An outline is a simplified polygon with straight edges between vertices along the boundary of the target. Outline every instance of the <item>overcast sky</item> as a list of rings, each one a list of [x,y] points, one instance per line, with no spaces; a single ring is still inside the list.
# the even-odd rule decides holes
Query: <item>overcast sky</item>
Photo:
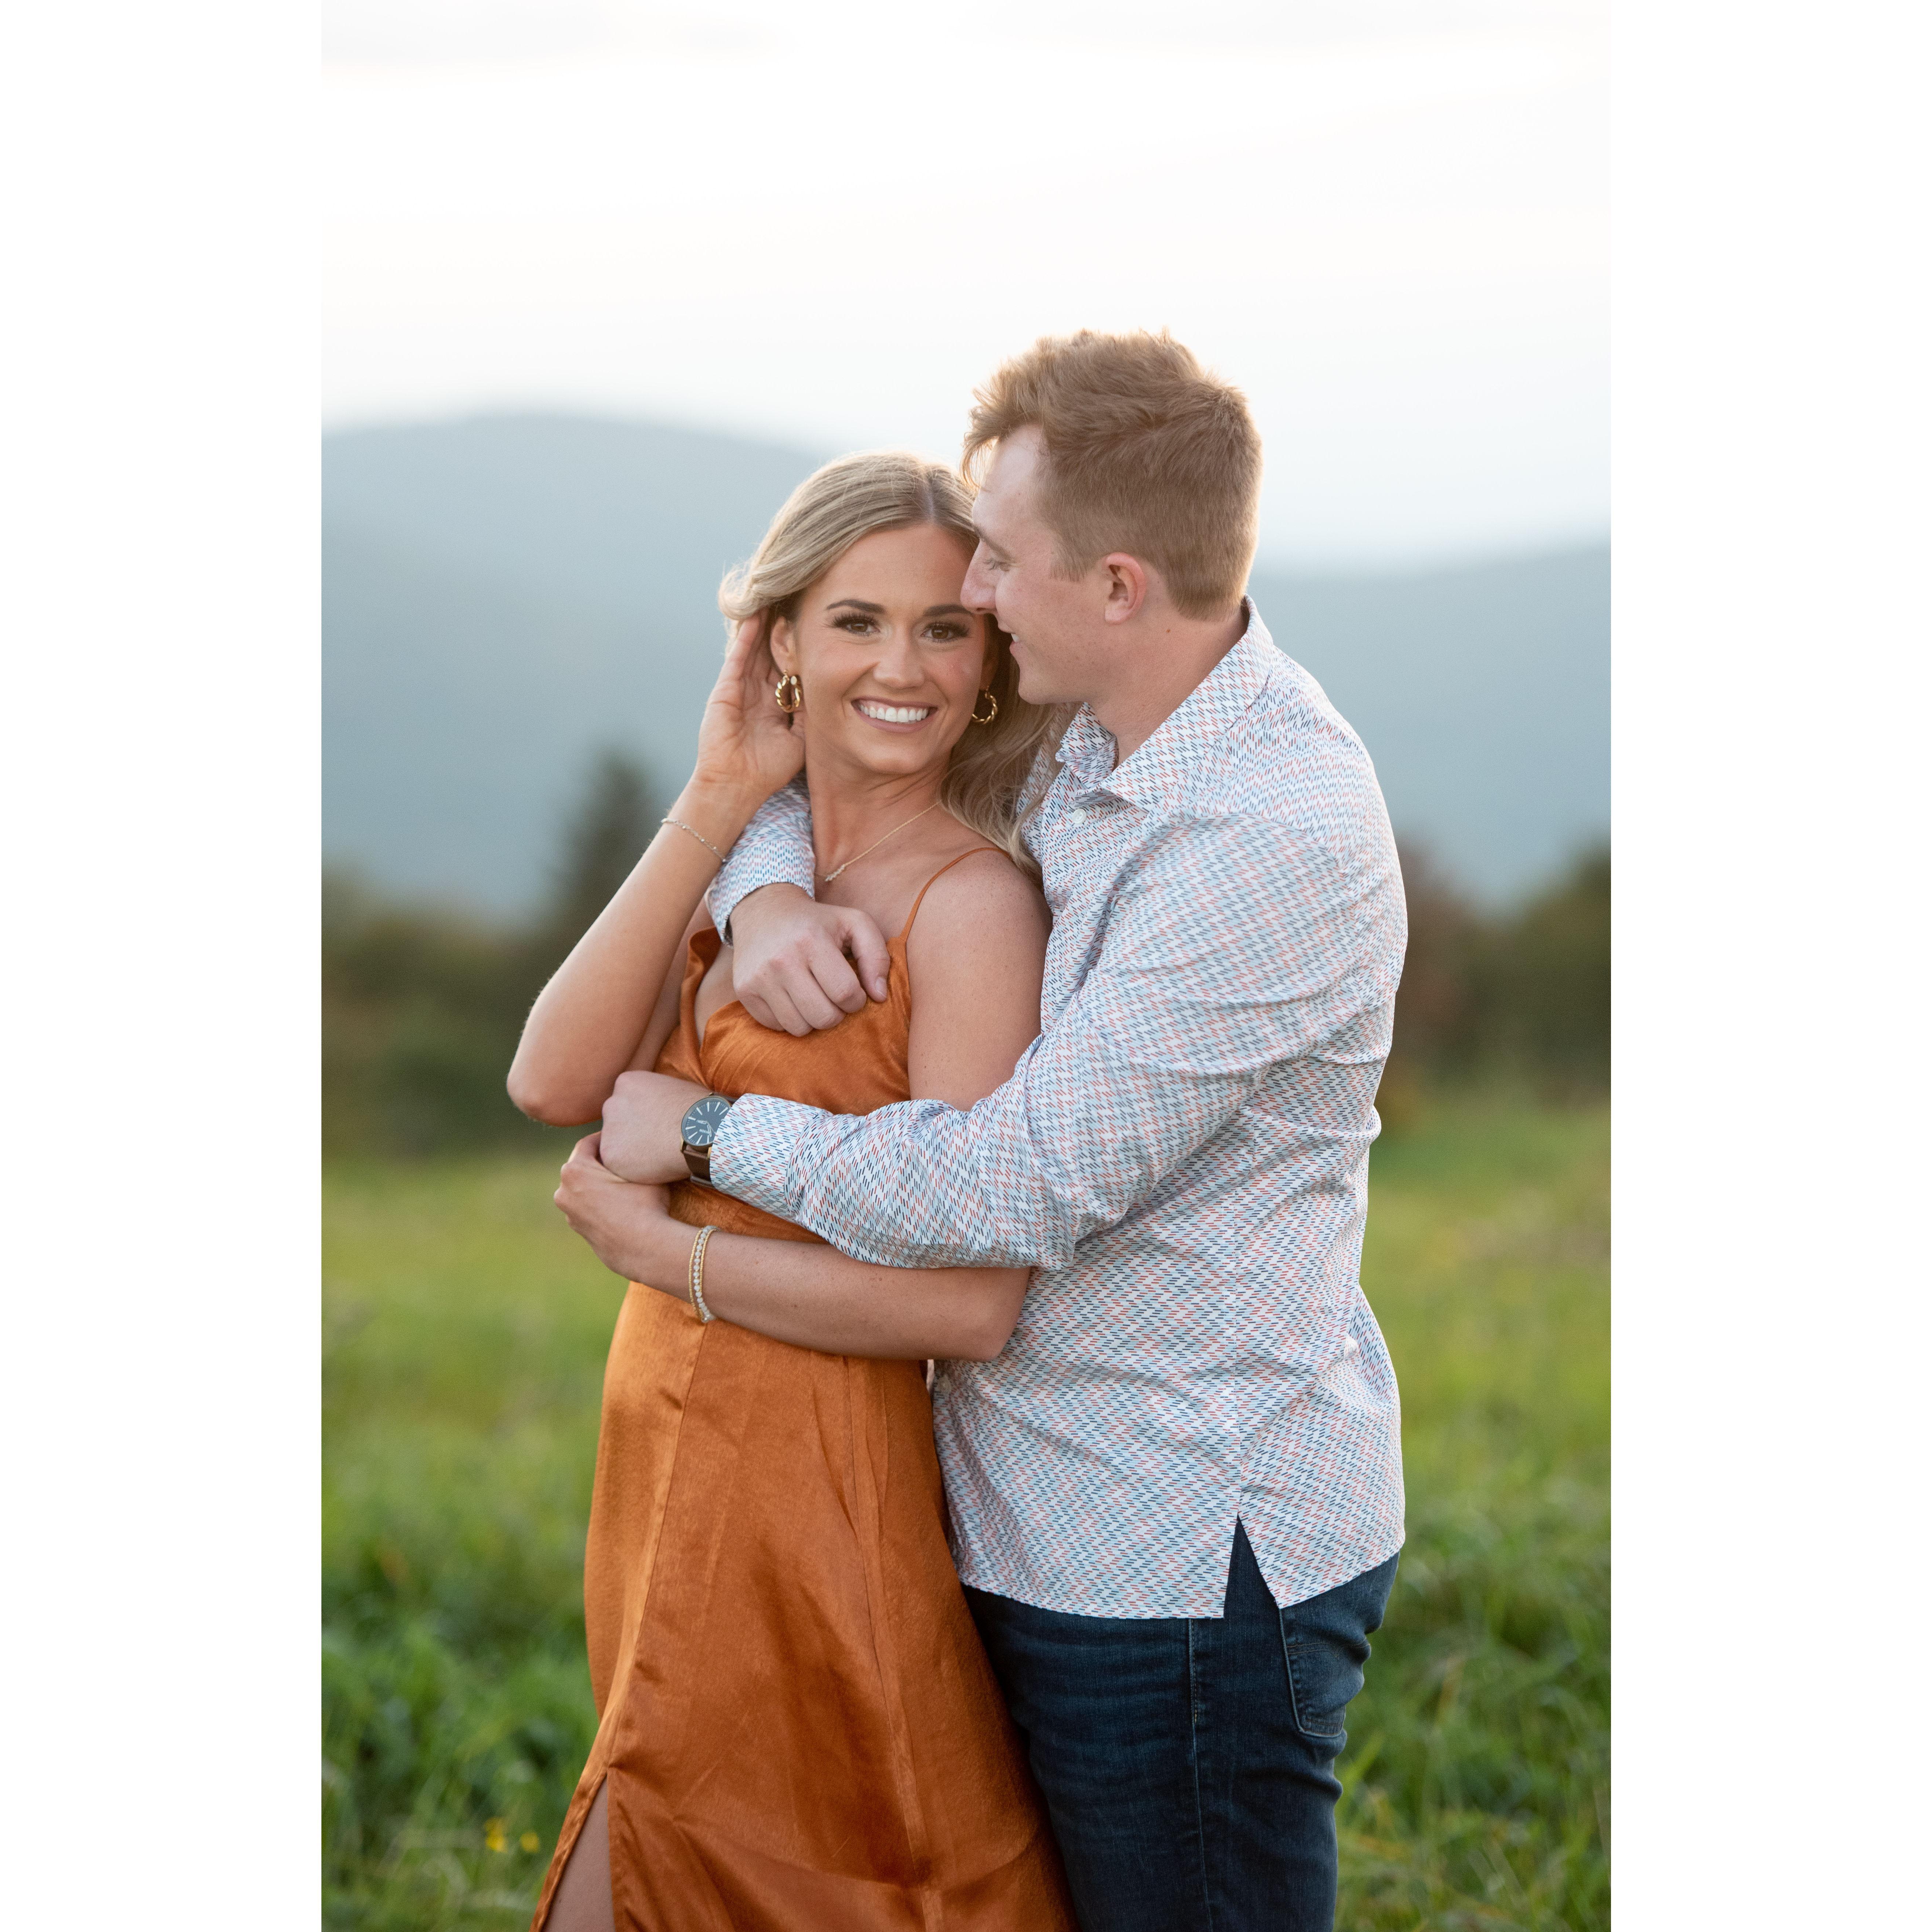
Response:
[[[1600,535],[1608,527],[1606,44],[1597,0],[1334,0],[1301,5],[1206,0],[912,8],[903,0],[662,7],[625,0],[328,0],[323,416],[329,425],[535,404],[643,414],[836,449],[892,442],[954,456],[972,385],[1004,356],[1046,331],[1166,324],[1250,394],[1268,444],[1264,554],[1304,563],[1417,560]]]

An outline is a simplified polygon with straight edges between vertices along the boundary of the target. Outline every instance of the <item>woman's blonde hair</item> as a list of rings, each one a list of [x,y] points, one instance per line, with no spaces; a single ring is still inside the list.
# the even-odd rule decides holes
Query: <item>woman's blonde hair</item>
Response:
[[[970,554],[976,544],[969,491],[953,471],[906,452],[884,450],[845,456],[825,465],[801,483],[780,508],[752,560],[726,574],[719,592],[719,608],[734,623],[766,613],[774,620],[794,620],[804,592],[859,539],[875,532],[929,525],[956,535]],[[989,616],[986,620],[996,652],[988,686],[999,706],[993,722],[969,725],[952,751],[941,788],[941,802],[952,815],[1004,850],[1036,879],[1040,869],[1021,838],[1021,827],[1039,800],[1028,788],[1043,748],[1057,741],[1066,720],[1061,709],[1034,706],[1019,698],[1010,640]]]

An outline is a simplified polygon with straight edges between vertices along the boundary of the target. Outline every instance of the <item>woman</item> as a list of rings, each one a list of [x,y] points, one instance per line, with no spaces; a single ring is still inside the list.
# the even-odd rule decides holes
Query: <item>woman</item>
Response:
[[[1057,1856],[950,1560],[922,1358],[997,1354],[1018,1318],[1024,1270],[896,1270],[891,1313],[829,1354],[701,1316],[703,1280],[773,1270],[802,1294],[859,1270],[812,1234],[693,1183],[670,1192],[677,1246],[624,1301],[609,1358],[586,1568],[586,1624],[601,1726],[559,1843],[535,1924],[556,1932],[620,1925],[662,1932],[830,1928],[1071,1927]],[[926,1095],[964,1107],[1001,1084],[1035,1033],[1048,918],[1016,828],[1021,794],[1049,724],[1018,699],[1006,640],[959,598],[974,540],[965,494],[948,471],[900,454],[844,458],[802,484],[720,602],[736,629],[702,728],[694,776],[634,871],[535,1004],[512,1070],[511,1094],[526,1112],[558,1124],[594,1118],[622,1070],[656,1066],[730,1096],[754,1089],[851,1113]],[[759,1028],[732,998],[730,952],[711,926],[700,894],[760,800],[803,764],[824,899],[864,908],[893,939],[888,996],[829,1031],[798,1038]]]

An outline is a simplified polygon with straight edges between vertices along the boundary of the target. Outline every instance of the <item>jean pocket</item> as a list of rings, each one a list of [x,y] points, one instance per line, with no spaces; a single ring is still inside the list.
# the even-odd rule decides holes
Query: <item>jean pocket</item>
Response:
[[[1281,1612],[1283,1648],[1294,1725],[1304,1738],[1339,1752],[1346,1743],[1345,1720],[1347,1706],[1363,1687],[1369,1647],[1365,1638],[1354,1639],[1294,1622],[1292,1610]]]

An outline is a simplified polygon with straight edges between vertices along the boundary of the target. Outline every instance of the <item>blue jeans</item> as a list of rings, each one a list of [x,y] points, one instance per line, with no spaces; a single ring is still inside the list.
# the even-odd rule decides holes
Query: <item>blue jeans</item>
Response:
[[[1336,1899],[1335,1759],[1346,1742],[1345,1708],[1362,1686],[1370,1634],[1379,1628],[1396,1568],[1396,1558],[1310,1600],[1278,1610],[1238,1523],[1222,1618],[1132,1619],[1070,1616],[969,1588],[967,1598],[1046,1804],[1084,1932],[1331,1932]]]

